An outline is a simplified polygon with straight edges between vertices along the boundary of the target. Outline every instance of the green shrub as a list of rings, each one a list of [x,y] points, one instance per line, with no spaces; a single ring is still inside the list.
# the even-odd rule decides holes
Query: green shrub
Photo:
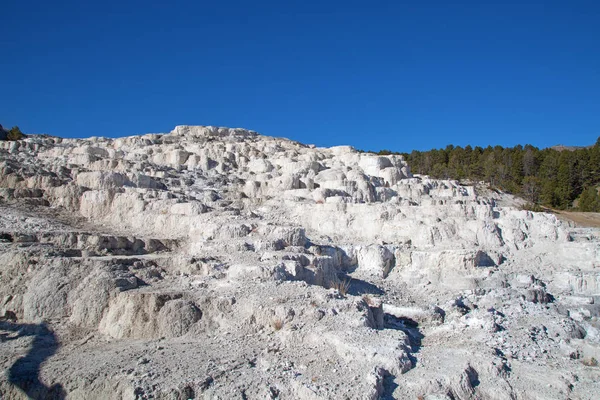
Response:
[[[596,187],[590,186],[585,189],[582,193],[579,199],[578,207],[579,211],[590,212],[600,212],[600,196]]]
[[[521,206],[520,209],[523,210],[535,212],[542,212],[545,210],[538,204],[537,204],[529,202],[530,203],[526,203]]]
[[[7,140],[9,140],[14,141],[23,139],[25,136],[21,131],[18,126],[15,126],[9,130],[7,134]]]

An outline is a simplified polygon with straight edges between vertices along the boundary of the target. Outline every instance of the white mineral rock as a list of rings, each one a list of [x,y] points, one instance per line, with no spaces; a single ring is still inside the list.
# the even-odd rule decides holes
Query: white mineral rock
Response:
[[[171,133],[118,138],[62,139],[35,135],[18,142],[0,142],[0,317],[0,363],[6,370],[0,377],[0,398],[135,399],[153,398],[344,399],[413,398],[434,399],[593,399],[600,391],[600,322],[600,231],[575,227],[549,214],[519,210],[515,198],[477,186],[462,186],[459,182],[412,175],[403,157],[361,153],[348,146],[319,148],[242,129],[178,125]]]

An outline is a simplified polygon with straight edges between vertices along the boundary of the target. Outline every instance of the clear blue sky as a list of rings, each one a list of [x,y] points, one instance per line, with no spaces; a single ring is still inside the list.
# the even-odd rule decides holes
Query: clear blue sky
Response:
[[[408,1],[169,1],[94,1],[0,0],[0,123],[5,126],[19,125],[24,132],[45,133],[66,137],[120,136],[151,132],[165,132],[180,124],[209,125],[249,128],[268,135],[281,136],[322,146],[350,144],[363,149],[422,150],[452,145],[510,145],[530,143],[543,148],[555,144],[592,145],[600,134],[600,1]]]

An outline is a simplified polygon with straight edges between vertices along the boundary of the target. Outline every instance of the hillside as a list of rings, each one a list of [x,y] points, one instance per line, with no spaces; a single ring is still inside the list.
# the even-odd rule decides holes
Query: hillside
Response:
[[[594,398],[599,391],[600,327],[600,229],[574,227],[551,214],[520,210],[518,199],[483,185],[461,185],[459,181],[418,176],[431,167],[443,175],[460,170],[462,179],[469,176],[464,149],[400,156],[362,153],[348,146],[320,148],[247,130],[196,126],[177,126],[172,132],[119,138],[67,139],[31,136],[19,141],[0,142],[0,316],[0,366],[0,398],[95,399],[506,399]],[[520,150],[471,149],[469,160],[485,160],[482,173],[496,179],[500,159],[533,158],[538,177],[555,160],[560,178],[565,165],[579,165],[577,159],[527,147]],[[496,185],[508,185],[514,167]],[[598,145],[587,154],[595,158]]]

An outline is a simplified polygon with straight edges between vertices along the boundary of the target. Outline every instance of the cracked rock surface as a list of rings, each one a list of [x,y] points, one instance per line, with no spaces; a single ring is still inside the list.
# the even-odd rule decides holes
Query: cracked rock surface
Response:
[[[552,215],[519,210],[519,199],[479,186],[462,186],[458,182],[413,175],[402,157],[361,153],[347,146],[320,148],[241,129],[178,125],[172,132],[120,138],[64,139],[37,135],[18,142],[0,142],[0,317],[1,399],[595,399],[600,391],[600,230],[569,225]]]

